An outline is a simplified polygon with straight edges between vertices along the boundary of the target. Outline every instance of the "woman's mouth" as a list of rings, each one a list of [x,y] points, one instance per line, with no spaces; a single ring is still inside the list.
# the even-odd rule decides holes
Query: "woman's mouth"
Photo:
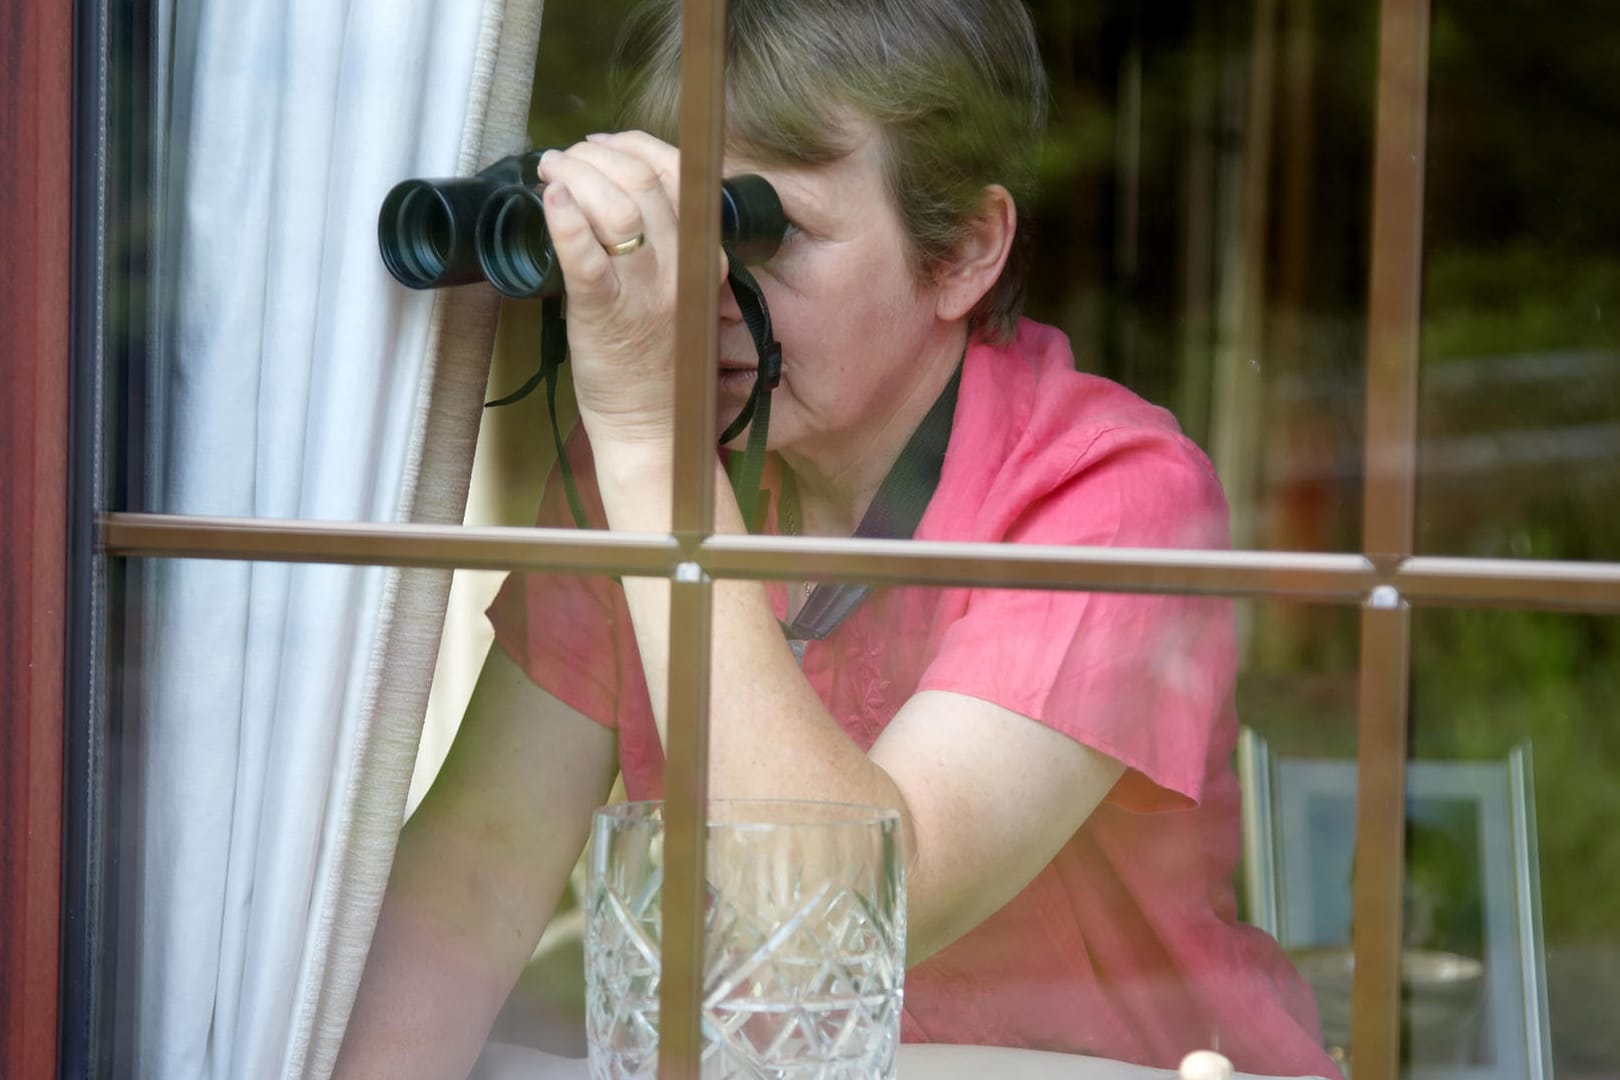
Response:
[[[757,369],[753,367],[727,367],[723,366],[718,369],[716,383],[721,393],[733,393],[750,389],[753,382],[757,377]]]

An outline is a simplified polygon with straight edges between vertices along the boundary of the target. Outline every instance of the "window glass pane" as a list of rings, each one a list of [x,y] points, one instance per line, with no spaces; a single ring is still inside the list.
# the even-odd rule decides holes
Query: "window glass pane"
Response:
[[[1347,1041],[1348,912],[1355,784],[1355,611],[1339,608],[986,589],[876,588],[826,640],[803,644],[802,676],[782,652],[756,651],[736,634],[737,610],[761,601],[781,607],[798,585],[718,582],[711,786],[716,795],[885,801],[892,782],[908,799],[919,861],[911,863],[909,940],[919,954],[907,970],[905,1030],[915,1039],[1174,1062],[1191,1046],[1218,1046],[1248,1069],[1273,1073],[1325,1072]],[[657,721],[646,702],[641,658],[627,645],[592,644],[601,620],[573,601],[562,579],[528,579],[521,613],[497,611],[496,626],[527,619],[518,642],[539,685],[614,724],[628,798],[656,798],[663,790]],[[582,1019],[577,955],[557,949],[524,976],[496,1029],[508,1041],[553,1052],[578,1044]],[[974,1061],[938,1048],[912,1060],[931,1075],[973,1075]],[[1096,747],[1130,767],[1090,772]],[[725,926],[711,926],[710,958],[723,958]],[[1326,840],[1291,829],[1315,812]],[[759,666],[752,682],[735,667],[742,651]],[[1075,1015],[1110,1015],[1109,1027],[1074,1023]],[[1328,1042],[1318,1040],[1318,1009],[1329,1018]],[[1313,964],[1314,983],[1296,973],[1294,963]],[[1245,1002],[1242,1012],[1224,1011],[1222,998]],[[1081,610],[1078,631],[1063,621]]]
[[[1617,754],[1611,719],[1620,662],[1620,627],[1613,620],[1548,614],[1469,611],[1419,613],[1414,623],[1412,763],[1408,833],[1407,947],[1426,956],[1459,955],[1449,977],[1412,993],[1428,997],[1430,1023],[1413,1031],[1413,1051],[1434,1064],[1490,1065],[1515,1075],[1530,1073],[1524,1061],[1558,1075],[1603,1075],[1620,1067],[1620,1053],[1604,1011],[1593,1006],[1620,993],[1620,924],[1611,895],[1620,869],[1611,805]]]
[[[1608,119],[1620,98],[1620,80],[1600,58],[1612,52],[1617,32],[1607,7],[1591,4],[1540,6],[1445,0],[1435,5],[1431,62],[1423,339],[1420,549],[1430,553],[1612,560],[1620,556],[1612,508],[1620,488],[1620,342],[1612,308],[1620,271],[1613,253],[1620,217],[1601,177],[1620,154],[1620,137]]]
[[[992,28],[1004,62],[1037,40],[1053,103],[1043,148],[1021,176],[1016,118],[1035,96],[1033,64],[1008,76],[1023,102],[963,91],[948,125],[885,144],[888,46],[898,40],[951,86],[967,27],[820,26],[843,67],[779,48],[738,75],[725,172],[768,180],[789,223],[751,265],[784,352],[764,457],[733,439],[717,495],[718,530],[1116,547],[1347,551],[1358,545],[1366,234],[1375,10],[1339,1],[1154,9],[1040,0],[1029,38],[1012,9]],[[1256,1072],[1328,1071],[1344,1049],[1355,739],[1355,613],[1347,609],[1165,597],[905,586],[846,591],[787,565],[770,581],[714,585],[712,776],[721,796],[784,796],[904,807],[915,850],[907,1038],[1056,1050],[1172,1066],[1185,1049],[1213,1045]],[[402,808],[413,810],[354,1022],[354,1046],[402,1046],[416,992],[452,1002],[427,1070],[465,1068],[494,1016],[496,1041],[570,1055],[583,1045],[578,849],[589,809],[610,795],[654,799],[664,791],[661,687],[689,628],[668,626],[667,583],[486,574],[457,579],[431,704],[425,686],[436,628],[398,614],[438,610],[434,578],[388,569],[161,560],[133,567],[115,599],[113,711],[126,748],[106,805],[120,854],[112,1010],[117,1059],[155,1075],[260,1073],[349,1000],[328,974],[364,952]],[[542,391],[476,420],[492,343],[489,397],[520,387],[541,361],[539,304],[497,301],[485,286],[411,293],[386,276],[372,224],[392,183],[454,172],[466,145],[478,20],[448,13],[283,40],[279,27],[194,24],[158,5],[150,103],[150,203],[123,192],[128,236],[149,236],[150,295],[113,314],[134,346],[114,392],[132,468],[128,508],[245,517],[460,521],[461,481],[479,439],[467,521],[664,531],[670,462],[668,192],[629,194],[674,152],[634,137],[573,150],[549,175],[592,215],[589,253],[614,287],[572,291],[577,354],[559,378],[560,463]],[[1603,148],[1597,26],[1575,9],[1521,34],[1532,13],[1464,4],[1436,9],[1424,339],[1421,547],[1441,553],[1608,558],[1615,399],[1600,244],[1605,210],[1573,158]],[[1590,805],[1601,805],[1602,734],[1584,720],[1613,666],[1607,624],[1562,617],[1421,614],[1414,674],[1413,794],[1408,940],[1468,997],[1461,1028],[1408,1011],[1411,1063],[1519,1064],[1479,1009],[1540,1023],[1566,1072],[1615,1066],[1580,1005],[1613,989],[1609,920],[1593,906]],[[600,7],[549,21],[528,129],[533,146],[563,146],[617,124],[605,60],[624,11]],[[920,276],[920,196],[964,145],[995,163],[971,180],[1014,188],[1016,215],[992,191]],[[766,430],[744,278],[722,294],[718,428],[753,405],[753,433]],[[645,25],[628,123],[673,140],[671,26]],[[990,304],[1013,219],[1033,242],[1027,323]],[[1505,917],[1547,985],[1513,999],[1495,933]],[[1554,51],[1570,60],[1546,95],[1516,94],[1528,60]],[[1485,885],[1453,911],[1447,891],[1497,875],[1505,850],[1514,908]],[[763,3],[757,36],[818,16]],[[1475,100],[1496,101],[1505,122],[1480,126]],[[413,257],[434,257],[441,235],[426,228]],[[1534,831],[1538,798],[1560,836]]]
[[[133,19],[134,50],[156,65],[119,64],[114,147],[110,233],[114,238],[112,330],[121,361],[109,404],[120,470],[117,508],[223,517],[457,523],[485,398],[508,397],[541,368],[541,303],[500,297],[560,290],[542,222],[533,160],[516,158],[532,145],[564,145],[611,124],[604,75],[615,24],[601,15],[556,18],[556,37],[532,102],[523,29],[538,26],[538,5],[522,0],[508,14],[513,40],[496,53],[495,25],[480,6],[422,2],[394,17],[334,13],[292,35],[276,17],[235,26],[165,2]],[[515,523],[532,524],[537,487],[555,453],[543,384],[518,404],[490,412],[492,453],[506,458],[500,475],[535,473],[517,489]],[[559,426],[566,437],[575,424],[567,365],[558,379]],[[475,520],[508,519],[476,506]],[[599,512],[578,519],[605,528]]]
[[[1361,331],[1365,226],[1363,201],[1333,197],[1322,175],[1365,181],[1370,132],[1371,18],[1361,5],[1283,5],[1280,11],[1165,9],[1152,15],[1052,1],[1033,5],[1053,99],[1037,200],[1027,203],[1025,232],[1035,234],[1029,314],[1068,333],[1080,368],[1117,379],[1164,408],[1213,459],[1226,485],[1239,547],[1352,550],[1358,527]],[[156,19],[162,77],[151,84],[152,197],[129,208],[128,234],[151,237],[149,302],[131,305],[132,333],[149,344],[132,382],[131,448],[145,467],[129,495],[131,508],[248,516],[395,520],[409,501],[412,408],[426,400],[417,376],[432,300],[392,285],[374,257],[371,224],[390,185],[414,173],[454,172],[465,105],[439,68],[422,117],[373,117],[367,100],[324,101],[309,86],[328,86],[272,39],[216,40],[196,26]],[[548,17],[529,133],[534,146],[562,145],[614,123],[606,60],[628,4]],[[508,305],[507,318],[528,328],[490,375],[491,395],[515,390],[537,366],[536,304]],[[323,132],[335,146],[362,130],[379,152],[344,157],[306,152]],[[211,99],[209,65],[227,63],[255,92]],[[411,41],[431,36],[448,56],[473,29],[433,24]],[[257,145],[257,169],[216,168],[223,150]],[[543,460],[550,438],[526,416],[521,451]],[[454,485],[431,474],[419,499],[455,504]],[[729,351],[741,372],[753,358],[745,335]],[[365,485],[344,482],[348,462],[364,464]],[[295,100],[281,74],[302,71]],[[560,404],[567,429],[571,408],[565,384]]]
[[[1346,1068],[1349,1059],[1353,856],[1356,837],[1358,616],[1354,609],[1279,603],[1239,604],[1240,624],[1251,628],[1247,654],[1240,667],[1236,693],[1241,730],[1235,761],[1243,790],[1244,860],[1238,882],[1244,920],[1274,935],[1308,985],[1321,1027],[1322,1042],[1335,1064]]]
[[[430,719],[417,772],[419,790],[437,775],[434,791],[409,796],[423,700],[399,667],[413,647],[398,633],[423,595],[424,578],[383,569],[151,559],[131,565],[120,578],[112,620],[116,661],[107,710],[119,739],[105,792],[108,896],[101,911],[97,1039],[117,1075],[248,1075],[275,1070],[290,1041],[313,1040],[312,1052],[336,1053],[335,1034],[311,1029],[336,988],[358,982],[382,891],[389,886],[355,1023],[404,1044],[397,1014],[409,1015],[412,986],[492,1008],[470,1020],[447,1006],[443,1048],[476,1057],[499,1003],[518,976],[530,1007],[501,1020],[496,1037],[533,1041],[536,1031],[565,1031],[572,984],[556,973],[578,970],[581,926],[574,875],[590,811],[613,792],[614,750],[608,729],[536,690],[478,616],[470,633],[453,627],[440,666],[439,712],[454,708],[454,726]],[[501,622],[505,641],[533,668],[591,632],[577,609],[550,653],[523,612]],[[578,683],[559,692],[599,719],[597,704]],[[465,591],[488,602],[498,583],[473,578]],[[461,967],[481,941],[499,963]],[[614,587],[607,580],[568,584],[571,596]],[[544,1044],[565,1053],[578,1048],[564,1037]],[[539,937],[554,904],[560,911],[543,943]],[[433,969],[419,979],[401,973],[420,963]]]
[[[1124,9],[1050,1],[1032,5],[1052,107],[1028,197],[1019,189],[1021,233],[1030,242],[1027,315],[1062,332],[1077,367],[1127,386],[1149,404],[1162,407],[1216,467],[1232,510],[1232,541],[1239,547],[1343,552],[1359,546],[1367,212],[1365,199],[1344,199],[1340,187],[1365,188],[1371,158],[1374,16],[1363,4],[1286,5],[1214,12],[1191,5],[1156,10],[1152,18]],[[785,378],[774,398],[774,448],[796,428],[858,438],[850,415],[855,406],[886,414],[882,394],[843,373],[860,356],[864,371],[893,343],[859,320],[861,309],[824,284],[808,293],[830,310],[800,302],[791,252],[763,265],[757,274],[783,347]],[[564,13],[547,25],[530,132],[536,145],[567,144],[582,133],[612,124],[615,106],[597,49],[604,48],[624,19],[619,15]],[[746,79],[734,85],[729,172],[761,171],[781,185],[789,217],[807,216],[806,194],[780,173],[801,158],[848,147],[789,146],[808,119],[776,116]],[[721,424],[740,411],[755,350],[736,311],[722,317]],[[653,63],[645,84],[634,84],[623,122],[673,138],[673,69]],[[1003,178],[1012,182],[1018,150],[1003,130],[999,148]],[[513,360],[493,376],[498,389],[522,380],[524,360]],[[810,102],[837,96],[818,89],[781,92],[810,114]],[[830,178],[849,208],[858,205],[850,176]],[[823,240],[807,221],[788,246]],[[817,385],[815,372],[838,371],[836,392]],[[908,276],[904,265],[878,275],[884,280]],[[847,288],[852,270],[828,272]]]
[[[1036,236],[1030,314],[1069,333],[1080,368],[1121,382],[1173,415],[1216,464],[1232,508],[1236,546],[1276,550],[1347,551],[1359,548],[1366,290],[1376,6],[1330,2],[1234,5],[1160,4],[1150,7],[1049,0],[1034,5],[1054,98],[1037,201],[1025,224]]]
[[[610,578],[468,572],[457,577],[408,805],[407,835],[459,829],[472,815],[498,817],[527,837],[505,868],[486,850],[462,868],[471,878],[489,877],[484,886],[465,889],[456,908],[441,913],[454,927],[483,926],[499,911],[505,891],[534,872],[534,860],[555,846],[556,854],[545,861],[548,896],[560,890],[553,915],[534,924],[539,940],[528,953],[503,938],[498,946],[516,982],[502,1007],[499,994],[486,1002],[489,1011],[450,1018],[444,1036],[476,1049],[488,1024],[490,1043],[568,1058],[585,1056],[583,968],[586,870],[581,849],[585,821],[594,805],[625,800],[624,784],[615,778],[615,733],[626,710],[645,720],[647,695],[604,677],[598,658],[615,655],[626,643],[609,640],[623,623],[620,585]],[[564,787],[548,775],[589,770],[598,750],[608,756],[593,788],[564,810],[524,805],[510,790],[491,800],[488,791],[503,773],[537,789]],[[473,688],[489,663],[506,667],[512,699],[481,704]],[[432,850],[403,846],[391,895],[406,895],[413,858],[419,870],[434,863]],[[385,974],[368,983],[364,993],[384,1002],[396,988]],[[558,730],[546,710],[563,710],[583,731]],[[547,692],[543,706],[521,700],[538,687]],[[458,842],[476,849],[473,835],[461,835]],[[512,738],[526,729],[538,733],[533,739]],[[502,716],[516,728],[493,725]]]

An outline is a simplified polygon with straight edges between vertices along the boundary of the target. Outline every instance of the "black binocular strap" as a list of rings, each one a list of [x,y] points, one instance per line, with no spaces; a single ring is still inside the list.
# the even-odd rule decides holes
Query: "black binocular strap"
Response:
[[[912,436],[884,480],[854,534],[858,538],[883,539],[911,539],[937,489],[952,428],[961,377],[961,365]],[[825,639],[853,612],[871,590],[869,585],[815,585],[800,612],[783,630],[791,642]],[[791,473],[784,471],[783,501],[798,499]],[[802,658],[802,647],[796,647],[794,652]]]
[[[546,296],[541,299],[541,332],[540,347],[541,361],[538,370],[518,389],[500,398],[486,402],[484,408],[491,408],[512,404],[528,396],[541,382],[545,383],[547,412],[567,501],[576,526],[582,529],[589,528],[565,448],[563,435],[557,419],[556,400],[558,372],[567,355],[566,323],[563,317],[563,300],[561,296]]]
[[[761,288],[740,262],[732,260],[728,278],[759,357],[758,375],[743,409],[720,437],[721,444],[728,442],[752,421],[746,452],[732,457],[728,473],[745,523],[753,532],[762,528],[765,504],[760,489],[770,413],[770,392],[780,381],[781,350],[773,335],[770,317]],[[485,409],[519,402],[544,382],[548,415],[568,505],[577,528],[590,529],[565,450],[563,434],[556,416],[556,390],[559,371],[568,354],[562,296],[545,296],[541,302],[541,361],[538,370],[517,390],[485,403]]]
[[[781,349],[774,337],[769,312],[762,291],[753,277],[741,264],[733,262],[728,276],[736,302],[752,337],[758,357],[757,375],[747,403],[720,437],[721,446],[728,443],[750,424],[748,443],[742,455],[732,455],[728,463],[728,475],[746,527],[752,532],[759,532],[764,526],[766,500],[762,498],[761,483],[771,409],[771,393],[779,383],[781,374]]]
[[[760,488],[771,407],[771,392],[781,380],[781,350],[773,335],[768,308],[758,284],[741,264],[733,261],[729,274],[730,284],[759,356],[758,374],[747,403],[719,439],[723,446],[752,422],[745,453],[731,456],[728,472],[745,524],[756,533],[763,527],[766,505]],[[939,483],[954,416],[961,375],[961,365],[910,439],[884,480],[854,535],[859,538],[904,539],[912,537]],[[559,370],[568,353],[562,296],[542,297],[540,367],[523,385],[508,395],[486,402],[485,408],[511,404],[528,396],[543,382],[546,388],[547,411],[569,508],[578,528],[589,528],[556,417],[556,387]],[[784,632],[794,642],[825,639],[855,610],[871,589],[866,585],[815,585],[804,606]],[[782,498],[797,500],[791,472],[784,471]]]

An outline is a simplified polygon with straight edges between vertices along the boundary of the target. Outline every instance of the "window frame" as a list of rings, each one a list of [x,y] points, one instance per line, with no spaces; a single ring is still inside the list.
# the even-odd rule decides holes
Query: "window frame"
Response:
[[[0,365],[0,538],[6,554],[0,561],[0,782],[0,986],[0,1074],[20,1076],[50,1076],[57,1064],[64,751],[71,530],[92,525],[69,520],[69,418],[71,266],[75,27],[72,6],[35,0],[6,0],[4,62],[0,64],[0,230],[8,250],[0,282],[0,317],[7,353]]]
[[[58,993],[69,997],[58,962],[62,889],[62,763],[74,664],[67,647],[74,528],[91,534],[109,565],[176,557],[637,574],[670,578],[673,592],[668,773],[670,875],[665,898],[666,941],[661,1076],[697,1076],[703,796],[711,581],[717,578],[841,578],[855,581],[993,585],[1320,601],[1360,607],[1357,828],[1352,1046],[1358,1078],[1394,1080],[1399,1071],[1399,968],[1412,605],[1620,614],[1620,563],[1445,558],[1413,555],[1417,484],[1417,406],[1430,0],[1381,0],[1371,235],[1362,552],[1348,554],[1032,548],[994,545],[712,536],[713,339],[719,286],[713,275],[721,152],[724,0],[685,0],[683,8],[681,245],[694,255],[680,266],[674,527],[670,535],[216,519],[105,512],[92,520],[76,487],[69,515],[68,382],[72,301],[88,311],[96,279],[69,277],[75,16],[69,7],[36,0],[6,0],[22,63],[0,65],[0,127],[8,136],[0,173],[23,198],[0,201],[20,286],[0,290],[0,324],[8,328],[25,392],[0,400],[0,504],[7,509],[0,617],[21,661],[0,667],[0,719],[8,746],[0,781],[0,976],[6,979],[0,1061],[9,1075],[43,1075],[57,1068]],[[93,27],[79,26],[78,68],[96,61]],[[78,102],[79,140],[104,104]],[[81,23],[91,23],[103,2],[76,4]]]

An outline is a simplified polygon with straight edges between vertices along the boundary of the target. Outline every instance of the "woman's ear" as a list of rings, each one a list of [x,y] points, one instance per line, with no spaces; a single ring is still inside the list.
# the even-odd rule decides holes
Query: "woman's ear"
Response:
[[[939,317],[948,322],[966,318],[999,278],[1006,263],[1017,226],[1017,213],[1013,199],[1007,189],[997,183],[985,187],[979,213],[972,221],[970,230],[959,245],[950,261],[941,268],[936,279],[936,310]]]

